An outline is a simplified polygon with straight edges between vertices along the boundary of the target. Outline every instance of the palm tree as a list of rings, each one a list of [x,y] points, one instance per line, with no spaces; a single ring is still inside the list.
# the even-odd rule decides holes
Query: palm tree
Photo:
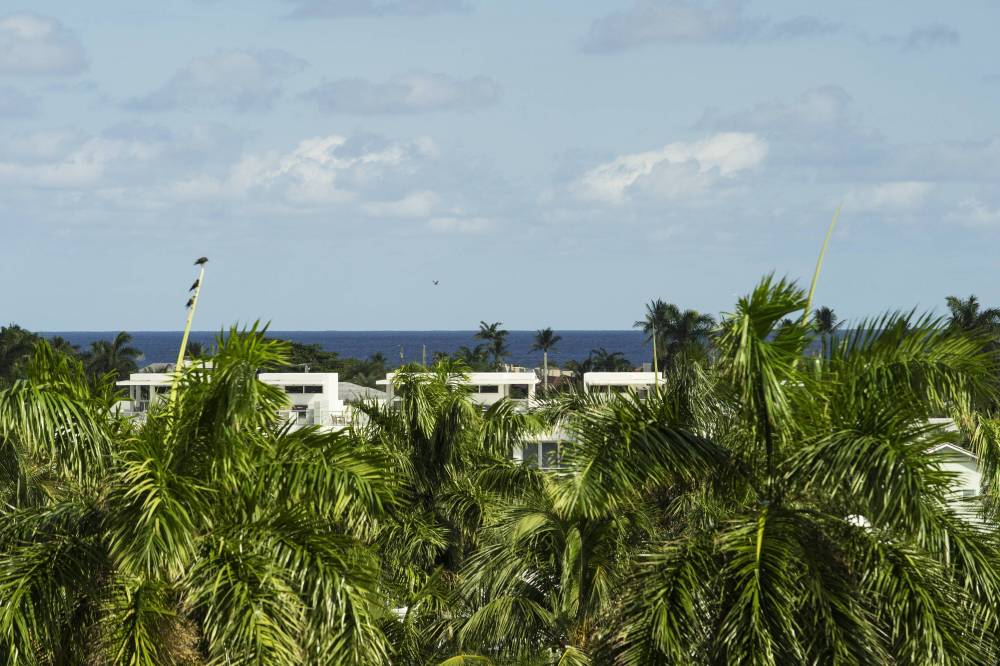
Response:
[[[80,354],[79,346],[72,343],[61,336],[56,335],[49,339],[49,343],[55,351],[75,357]]]
[[[0,392],[0,438],[3,442],[4,498],[0,512],[0,652],[5,663],[126,664],[262,663],[286,665],[309,663],[386,663],[390,646],[377,625],[386,611],[377,592],[378,561],[371,545],[393,497],[388,462],[376,449],[337,433],[322,433],[308,427],[290,434],[276,416],[284,397],[277,388],[257,381],[255,372],[287,363],[287,347],[254,329],[221,338],[210,379],[202,367],[185,369],[175,403],[151,414],[141,428],[107,417],[114,400],[113,377],[103,376],[92,386],[82,365],[41,343],[26,380]]]
[[[603,347],[591,351],[588,359],[589,363],[589,369],[587,370],[612,372],[627,371],[632,369],[632,365],[624,355],[624,353],[619,351],[610,352]]]
[[[813,316],[813,324],[815,331],[819,334],[821,343],[821,358],[826,359],[828,355],[827,352],[830,341],[836,332],[843,326],[844,322],[838,320],[832,308],[823,306],[815,310]]]
[[[970,295],[966,300],[955,296],[947,296],[946,301],[950,313],[949,324],[954,327],[965,331],[980,330],[986,330],[996,335],[1000,328],[1000,308],[992,308],[982,309],[976,295]]]
[[[0,379],[12,379],[16,373],[18,369],[31,354],[38,339],[35,334],[15,324],[11,324],[0,329]]]
[[[509,331],[502,329],[502,322],[495,322],[491,324],[481,321],[479,330],[473,337],[486,341],[493,356],[494,365],[497,370],[502,367],[503,360],[509,353],[506,344],[506,338],[509,334]]]
[[[705,345],[716,324],[715,319],[710,315],[700,313],[695,310],[681,310],[676,305],[656,299],[646,306],[646,317],[634,323],[634,327],[642,330],[646,335],[647,341],[653,341],[655,336],[658,360],[665,370],[682,357],[699,358],[706,354]]]
[[[641,400],[631,395],[582,408],[575,420],[573,443],[564,449],[564,486],[553,505],[558,515],[610,520],[652,501],[663,517],[653,543],[639,545],[634,568],[620,598],[621,616],[605,619],[590,637],[590,657],[608,654],[619,663],[749,663],[992,663],[1000,647],[993,629],[1000,621],[995,600],[1000,598],[1000,539],[963,521],[950,501],[955,480],[941,471],[942,458],[932,449],[953,436],[928,419],[944,410],[965,410],[983,396],[996,396],[996,353],[983,349],[983,334],[957,334],[932,318],[896,314],[866,322],[832,345],[828,362],[814,368],[800,362],[814,332],[807,324],[780,325],[807,306],[804,292],[789,282],[767,278],[721,324],[715,382],[694,400],[677,400],[670,388]],[[997,444],[981,450],[997,458]]]
[[[470,553],[477,549],[483,524],[494,514],[499,491],[508,492],[513,481],[526,472],[511,460],[511,450],[520,447],[528,435],[538,431],[539,423],[534,416],[518,411],[510,401],[500,401],[485,412],[472,402],[468,385],[464,383],[466,368],[463,363],[441,358],[429,371],[417,364],[401,368],[393,377],[396,404],[367,403],[357,406],[368,418],[358,429],[358,440],[375,443],[390,456],[398,505],[379,540],[384,585],[389,607],[407,609],[405,616],[385,623],[384,630],[395,639],[401,663],[417,665],[441,661],[451,646],[445,609],[450,607],[458,574]]]
[[[191,341],[187,344],[186,351],[186,356],[190,359],[198,359],[207,355],[207,351],[204,345],[198,341]]]
[[[486,345],[480,344],[473,348],[463,345],[454,353],[454,359],[462,363],[470,369],[477,371],[490,369],[489,354],[489,350]],[[443,354],[443,359],[448,358],[447,354]],[[441,357],[434,360],[443,360]]]
[[[653,537],[652,521],[642,508],[593,517],[578,511],[561,509],[560,502],[565,485],[560,476],[541,476],[523,498],[504,509],[498,522],[485,530],[484,544],[467,563],[460,591],[468,609],[458,623],[459,645],[498,659],[496,663],[584,664],[603,633],[602,624],[614,617],[616,604],[627,578],[631,544]]]
[[[137,368],[137,362],[142,356],[142,352],[138,349],[131,346],[132,336],[126,332],[119,332],[111,341],[105,340],[98,340],[91,343],[91,348],[84,355],[86,366],[91,375],[96,377],[112,372],[118,380],[127,379],[130,373],[135,372]]]
[[[548,380],[549,376],[548,369],[548,356],[549,352],[555,349],[557,343],[561,340],[561,336],[555,334],[550,327],[536,331],[532,351],[543,351],[543,392],[548,394]]]

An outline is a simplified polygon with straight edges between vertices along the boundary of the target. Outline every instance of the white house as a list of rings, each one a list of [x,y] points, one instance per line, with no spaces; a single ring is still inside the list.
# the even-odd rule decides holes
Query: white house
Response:
[[[977,456],[969,450],[954,444],[945,443],[937,445],[930,449],[930,453],[937,453],[941,461],[940,466],[943,471],[953,474],[955,478],[955,488],[952,502],[958,512],[968,517],[974,517],[979,507],[976,499],[981,493],[982,476]]]
[[[533,437],[520,448],[515,448],[513,452],[513,458],[517,461],[544,469],[557,469],[562,459],[562,448],[569,439],[569,435],[561,427],[556,427]]]
[[[167,399],[173,379],[173,373],[147,372],[149,373],[132,373],[128,380],[117,382],[117,386],[127,389],[128,399],[119,402],[118,407],[120,413],[133,418],[143,419],[150,408]]]
[[[623,372],[588,372],[583,374],[583,382],[584,392],[612,393],[633,390],[642,395],[648,392],[649,388],[657,384],[657,372],[625,371]]]
[[[341,428],[348,424],[348,411],[343,401],[339,397],[337,373],[308,373],[293,372],[289,373],[260,373],[257,378],[263,383],[280,387],[284,392],[288,401],[288,408],[278,413],[296,426],[318,425],[327,428]]]
[[[535,398],[536,386],[539,381],[535,373],[530,371],[516,371],[514,372],[476,372],[468,373],[462,382],[472,390],[472,400],[478,404],[488,407],[504,398],[527,402]],[[395,397],[393,384],[396,373],[388,373],[385,380],[380,380],[375,383],[385,387],[387,399],[391,400]]]
[[[260,373],[257,378],[264,383],[282,388],[287,400],[287,407],[279,411],[279,415],[288,420],[295,428],[310,425],[316,425],[328,429],[338,429],[346,426],[351,416],[351,409],[339,396],[338,373],[293,373]],[[167,399],[174,377],[173,373],[153,373],[141,372],[131,374],[128,380],[120,381],[116,383],[127,390],[129,398],[119,403],[119,413],[134,418],[143,419],[149,410]]]

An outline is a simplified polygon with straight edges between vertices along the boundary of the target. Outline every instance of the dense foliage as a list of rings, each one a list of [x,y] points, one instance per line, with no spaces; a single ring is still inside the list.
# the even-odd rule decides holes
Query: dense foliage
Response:
[[[258,371],[290,366],[291,348],[253,328],[221,335],[211,368],[196,362],[182,373],[175,395],[141,424],[114,416],[113,371],[94,379],[79,360],[39,341],[20,359],[21,377],[0,389],[0,655],[10,664],[782,664],[993,664],[1000,658],[1000,546],[989,498],[1000,481],[997,363],[991,328],[891,313],[834,336],[803,314],[807,300],[796,285],[767,277],[712,331],[712,354],[673,352],[664,381],[643,396],[554,392],[527,411],[506,400],[484,410],[472,401],[461,361],[441,359],[430,369],[407,365],[395,377],[396,402],[363,404],[353,425],[342,432],[292,431],[276,416],[283,394],[255,379]],[[975,449],[984,470],[986,501],[962,506],[934,445],[955,441]],[[565,434],[557,468],[543,471],[510,455],[554,428]],[[964,433],[953,433],[932,417],[952,416]],[[826,336],[823,355],[807,353],[820,335]]]

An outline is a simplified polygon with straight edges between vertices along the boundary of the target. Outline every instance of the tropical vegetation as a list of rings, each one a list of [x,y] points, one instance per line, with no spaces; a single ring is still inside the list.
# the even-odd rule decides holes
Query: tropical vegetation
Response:
[[[990,327],[953,325],[948,318],[889,312],[829,336],[797,284],[767,276],[698,340],[704,355],[683,344],[668,352],[663,382],[643,395],[551,392],[526,409],[506,400],[482,409],[462,379],[470,367],[452,357],[400,368],[394,377],[396,401],[363,403],[345,430],[293,429],[276,415],[284,395],[256,379],[257,372],[293,366],[292,347],[255,326],[220,334],[211,366],[197,359],[182,371],[175,396],[138,422],[115,415],[114,371],[95,377],[79,359],[39,340],[15,357],[19,374],[0,389],[0,656],[9,664],[482,664],[512,665],[753,664],[993,664],[1000,659],[1000,534],[993,509],[1000,484],[999,353]],[[984,479],[981,498],[959,498],[939,445],[966,447],[977,456]],[[621,367],[617,352],[593,350],[590,367]],[[553,459],[539,460],[538,449],[555,445]],[[826,333],[825,354],[809,353]]]
[[[656,352],[656,360],[660,368],[669,369],[674,363],[682,363],[686,360],[700,360],[706,357],[710,334],[714,331],[716,324],[714,317],[691,309],[681,310],[678,306],[656,298],[646,306],[646,314],[644,318],[635,322],[633,327],[641,329],[646,336],[646,340],[654,345]]]
[[[549,367],[548,363],[549,353],[555,350],[559,341],[561,341],[561,336],[555,334],[551,327],[547,327],[536,332],[532,346],[532,351],[541,351],[543,354],[543,391],[548,394],[549,384]]]

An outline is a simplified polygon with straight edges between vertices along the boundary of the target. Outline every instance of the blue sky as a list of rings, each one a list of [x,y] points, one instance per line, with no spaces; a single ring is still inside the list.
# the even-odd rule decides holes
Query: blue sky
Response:
[[[851,319],[893,308],[940,309],[945,295],[975,293],[987,304],[1000,304],[1000,259],[994,248],[1000,238],[1000,61],[994,41],[1000,2],[834,2],[830,3],[670,0],[491,2],[468,0],[163,0],[159,2],[34,0],[0,15],[0,242],[1,317],[38,330],[179,329],[195,257],[211,257],[196,328],[207,329],[262,318],[278,329],[470,329],[482,318],[513,328],[628,328],[654,296],[717,314],[769,270],[808,280],[827,223],[839,202],[844,207],[816,299]]]

